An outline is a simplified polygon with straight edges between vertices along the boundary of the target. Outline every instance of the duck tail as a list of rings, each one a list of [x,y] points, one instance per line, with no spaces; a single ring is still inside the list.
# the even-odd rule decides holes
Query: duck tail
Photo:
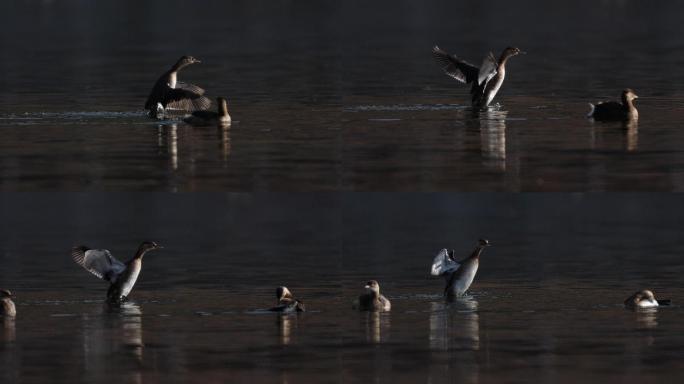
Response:
[[[589,117],[593,117],[595,110],[595,105],[593,103],[589,103],[590,110],[587,116],[589,119]]]
[[[667,299],[665,300],[657,300],[657,303],[661,306],[666,306],[671,305],[671,300]]]

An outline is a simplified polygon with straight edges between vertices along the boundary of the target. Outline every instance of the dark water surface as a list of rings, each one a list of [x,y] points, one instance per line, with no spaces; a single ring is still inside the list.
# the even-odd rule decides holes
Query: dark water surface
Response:
[[[404,194],[58,194],[0,194],[3,217],[0,235],[0,286],[14,290],[19,314],[16,321],[3,321],[0,330],[0,382],[109,383],[175,382],[182,383],[229,382],[275,383],[326,382],[430,383],[571,382],[587,381],[638,383],[680,382],[683,378],[684,356],[682,237],[678,225],[684,212],[683,200],[677,195],[623,194],[598,195]],[[118,309],[103,306],[106,285],[70,261],[69,248],[78,243],[107,248],[125,261],[142,239],[157,240],[167,248],[146,256],[144,270],[128,304]],[[459,256],[466,256],[482,235],[494,244],[482,257],[481,268],[468,298],[446,306],[441,296],[443,282],[428,276],[433,255],[442,247],[454,248]],[[393,304],[392,312],[377,315],[354,312],[350,304],[369,278],[376,278]],[[308,313],[284,317],[259,311],[272,305],[275,286],[286,283],[307,305]],[[660,298],[672,298],[674,305],[637,313],[621,307],[624,298],[643,286],[653,289]]]
[[[680,117],[684,114],[684,28],[680,19],[684,4],[677,1],[576,1],[563,3],[542,1],[347,1],[343,2],[245,1],[3,1],[0,5],[0,50],[4,56],[0,64],[0,190],[296,191],[326,190],[367,191],[598,191],[611,190],[684,191],[684,136]],[[165,121],[161,125],[144,117],[142,105],[155,79],[181,55],[190,53],[204,61],[183,71],[180,79],[206,87],[210,96],[228,96],[235,124],[228,130],[200,129]],[[490,49],[497,53],[509,44],[519,46],[529,54],[511,59],[498,107],[475,118],[467,109],[467,88],[444,76],[431,59],[430,50],[434,43],[477,64]],[[590,101],[617,97],[622,88],[633,87],[639,95],[640,120],[637,126],[593,123],[584,118]]]

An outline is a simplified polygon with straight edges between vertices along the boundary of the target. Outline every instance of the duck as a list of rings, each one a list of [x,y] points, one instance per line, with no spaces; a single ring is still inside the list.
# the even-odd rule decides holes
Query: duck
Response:
[[[217,97],[218,112],[203,110],[193,112],[192,114],[184,119],[186,123],[197,126],[202,126],[217,125],[222,126],[231,124],[231,117],[228,112],[227,103],[227,99],[224,97]]]
[[[110,283],[107,293],[107,302],[113,304],[120,304],[126,301],[136,282],[142,268],[142,261],[143,257],[147,252],[164,248],[155,242],[149,241],[145,241],[141,243],[133,257],[124,264],[112,256],[109,250],[103,249],[92,249],[86,246],[77,246],[72,248],[71,256],[74,261],[88,271],[98,277]]]
[[[431,269],[431,275],[444,277],[446,284],[444,291],[444,295],[448,298],[462,297],[469,289],[474,279],[479,267],[479,259],[485,248],[490,246],[490,242],[485,239],[480,239],[476,247],[470,256],[460,261],[456,261],[453,250],[442,249],[434,259]]]
[[[375,280],[369,280],[365,286],[365,292],[357,298],[353,306],[360,311],[385,312],[391,310],[391,304],[389,300],[380,293],[380,288],[379,283]]]
[[[624,301],[625,306],[632,308],[652,308],[665,305],[670,305],[672,300],[656,300],[654,293],[650,290],[642,290],[635,293]]]
[[[277,305],[269,309],[269,311],[276,312],[286,313],[305,312],[305,308],[304,304],[301,300],[295,299],[292,294],[288,288],[284,286],[281,286],[276,289]]]
[[[471,91],[471,100],[473,108],[482,109],[486,109],[490,104],[502,86],[505,76],[507,62],[511,57],[526,53],[515,47],[507,47],[501,54],[498,61],[491,51],[484,59],[482,64],[479,68],[459,58],[455,55],[450,54],[436,46],[434,46],[432,51],[433,57],[437,63],[447,75],[464,84],[472,84]]]
[[[0,289],[0,317],[16,317],[16,307],[12,299],[14,298],[13,294],[8,290]]]
[[[164,113],[169,109],[173,110],[192,111],[208,109],[211,104],[211,100],[204,96],[205,90],[195,85],[177,81],[179,71],[184,68],[193,64],[202,62],[192,56],[186,56],[181,57],[170,69],[160,76],[154,85],[145,103],[145,109],[149,111],[150,117],[157,118],[163,117]]]
[[[587,117],[602,121],[613,121],[638,120],[638,111],[633,102],[639,97],[632,89],[627,88],[622,91],[621,102],[613,101],[609,101],[599,102],[595,104],[589,102],[590,111]]]

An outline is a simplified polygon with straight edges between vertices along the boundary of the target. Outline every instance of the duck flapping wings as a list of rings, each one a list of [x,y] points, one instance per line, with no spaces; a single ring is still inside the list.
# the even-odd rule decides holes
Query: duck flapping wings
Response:
[[[74,261],[96,276],[111,283],[115,282],[119,275],[126,269],[126,265],[113,257],[109,251],[105,249],[92,249],[82,246],[72,248],[71,254]]]
[[[441,276],[448,275],[458,270],[461,264],[457,262],[453,259],[453,251],[450,252],[446,249],[442,249],[435,257],[432,264],[431,269],[431,275],[436,276]]]
[[[190,111],[203,110],[208,109],[211,105],[211,100],[205,96],[204,97],[205,90],[198,86],[189,83],[177,82],[175,88],[168,88],[162,97],[162,104],[166,106],[167,109]]]
[[[497,60],[494,56],[492,52],[489,52],[488,56],[485,57],[479,69],[478,74],[478,84],[484,87],[491,78],[497,74],[497,69],[498,65]]]
[[[482,87],[497,73],[498,62],[491,52],[485,57],[480,68],[477,67],[459,58],[455,55],[451,55],[437,46],[433,47],[433,57],[437,63],[447,75],[465,84],[474,83]]]

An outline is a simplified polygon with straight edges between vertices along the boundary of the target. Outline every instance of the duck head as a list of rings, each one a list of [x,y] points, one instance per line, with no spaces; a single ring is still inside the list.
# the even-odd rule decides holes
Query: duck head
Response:
[[[638,95],[632,89],[628,88],[626,89],[624,89],[622,94],[623,102],[625,103],[630,102],[638,98]]]
[[[189,55],[185,55],[178,59],[178,64],[188,65],[197,63],[201,63],[201,61]]]
[[[162,249],[163,247],[157,243],[152,241],[145,241],[140,244],[140,245],[137,252],[137,257],[141,257],[146,253],[153,250]]]
[[[380,292],[380,288],[378,282],[375,280],[371,280],[367,282],[365,287],[364,287],[367,291],[377,294],[381,293]]]
[[[5,290],[3,289],[1,290],[0,291],[0,298],[14,298],[14,296],[9,290]]]
[[[515,47],[507,47],[502,53],[500,58],[500,62],[504,62],[505,61],[509,58],[520,54],[526,54],[526,52],[521,51],[519,48]]]
[[[176,63],[173,68],[176,71],[189,65],[197,63],[201,63],[201,61],[197,59],[192,56],[186,55],[187,56],[182,56]]]
[[[483,247],[487,247],[491,245],[489,241],[486,239],[479,239],[479,246]]]
[[[282,300],[287,298],[292,299],[292,295],[288,288],[284,286],[281,286],[276,289],[276,294],[278,301]]]

